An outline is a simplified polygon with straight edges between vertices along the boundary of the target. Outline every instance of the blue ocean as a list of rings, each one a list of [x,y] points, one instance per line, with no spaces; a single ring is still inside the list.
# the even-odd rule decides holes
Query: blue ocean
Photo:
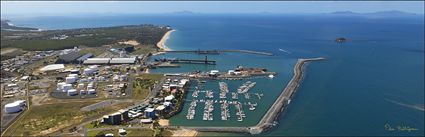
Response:
[[[247,113],[247,120],[241,123],[234,120],[225,123],[219,120],[219,111],[215,120],[209,123],[200,119],[192,121],[186,120],[187,104],[182,113],[171,119],[171,124],[180,125],[225,125],[232,126],[239,125],[246,126],[255,125],[292,77],[292,69],[298,58],[325,57],[323,61],[309,63],[306,67],[306,75],[298,91],[285,114],[279,118],[278,125],[263,135],[307,136],[312,135],[328,136],[349,135],[356,136],[367,135],[371,136],[416,135],[424,136],[424,17],[384,17],[313,15],[237,14],[230,15],[220,14],[202,14],[176,15],[159,14],[155,15],[119,15],[51,17],[11,18],[13,25],[35,27],[43,29],[60,29],[113,26],[120,25],[143,24],[169,25],[176,30],[165,44],[173,50],[206,49],[241,49],[272,52],[276,56],[266,56],[235,53],[227,53],[223,55],[212,55],[208,57],[217,61],[218,65],[184,65],[180,68],[152,70],[153,73],[164,72],[186,72],[196,70],[205,70],[217,69],[224,71],[240,65],[252,67],[266,67],[270,71],[278,72],[277,78],[269,79],[254,79],[258,84],[253,90],[264,93],[264,97],[257,101],[260,106],[257,111]],[[174,53],[157,56],[203,59],[204,55]],[[231,90],[235,90],[241,82],[237,81],[228,81]],[[335,43],[334,38],[345,37],[349,41],[342,43]],[[218,88],[218,81],[211,81],[209,87]],[[223,135],[220,133],[203,133],[200,135]],[[388,130],[389,126],[397,130]],[[406,129],[418,129],[409,131]]]

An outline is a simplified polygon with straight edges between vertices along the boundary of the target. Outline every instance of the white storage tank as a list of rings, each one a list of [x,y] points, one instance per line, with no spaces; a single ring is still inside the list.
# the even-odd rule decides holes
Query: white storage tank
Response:
[[[78,83],[78,88],[81,89],[85,88],[84,87],[84,83],[80,83],[79,85]]]
[[[63,85],[67,84],[64,82],[60,82],[62,83],[57,83],[57,90],[63,90]]]
[[[98,82],[99,81],[105,81],[105,78],[102,76],[100,76],[96,78]]]
[[[88,89],[88,93],[86,94],[96,94],[96,93],[95,89]]]
[[[83,71],[84,76],[85,75],[88,75],[94,72],[93,69],[87,68],[86,67]]]
[[[65,82],[68,84],[76,82],[77,78],[73,77],[66,77]]]
[[[14,102],[17,103],[22,107],[26,105],[26,100],[18,100]]]
[[[81,78],[79,82],[84,83],[89,81],[85,78],[82,78],[82,80]]]
[[[94,85],[93,83],[89,83],[87,86],[87,90],[92,89],[93,89]]]
[[[79,69],[74,69],[70,70],[71,73],[74,74],[79,74]]]
[[[66,84],[64,85],[63,86],[63,92],[67,92],[68,90],[72,88],[72,84]]]
[[[120,81],[126,81],[127,79],[127,75],[120,75]]]
[[[93,66],[89,66],[89,68],[97,71],[98,70],[98,66],[96,65],[91,65]]]
[[[69,74],[68,77],[73,77],[78,78],[78,74]]]
[[[119,76],[117,75],[116,74],[113,78],[114,83],[115,82],[119,81]]]
[[[68,97],[69,96],[73,96],[78,94],[76,89],[69,89],[67,92]]]
[[[87,88],[88,89],[86,90],[93,89],[93,86],[92,85],[88,85]]]
[[[4,108],[6,113],[15,113],[21,111],[22,109],[21,104],[20,106],[19,102],[15,102],[7,104],[4,106]]]

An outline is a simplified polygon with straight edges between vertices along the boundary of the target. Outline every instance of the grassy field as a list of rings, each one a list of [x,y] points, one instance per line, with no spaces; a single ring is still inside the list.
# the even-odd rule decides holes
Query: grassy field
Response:
[[[143,74],[138,77],[136,77],[133,86],[133,99],[142,100],[146,98],[149,94],[149,88],[152,88],[154,84],[159,82],[162,79],[163,75],[161,74]]]
[[[26,50],[55,50],[69,48],[76,46],[98,47],[100,46],[112,44],[122,41],[133,39],[139,43],[143,45],[155,45],[163,36],[169,29],[165,27],[156,26],[152,25],[134,25],[130,26],[122,26],[112,27],[92,28],[76,29],[60,30],[54,30],[35,32],[21,32],[5,31],[1,31],[1,47],[4,48],[9,47],[20,48]],[[69,36],[65,39],[60,40],[56,39],[52,39],[53,37],[63,35]]]
[[[144,46],[139,46],[139,48],[130,54],[137,55],[144,54],[148,54],[148,53],[156,50],[155,46],[153,45],[142,45]]]
[[[125,135],[128,136],[154,136],[154,131],[150,129],[125,129],[127,134]],[[118,136],[118,130],[114,130],[110,129],[112,130],[101,130],[89,131],[87,134],[87,136],[91,137],[100,136],[105,134],[110,133],[114,134],[114,136]]]
[[[130,137],[133,136],[138,136],[149,137],[153,137],[155,134],[155,130],[149,129],[125,129],[127,134],[125,135]],[[114,136],[118,136],[119,134],[117,129],[111,129],[107,130],[95,130],[89,131],[87,132],[87,136],[90,137],[101,136],[105,134],[110,133],[114,134]],[[169,137],[173,135],[172,131],[168,130],[164,130],[160,131],[158,129],[158,134],[156,135],[164,137]]]
[[[2,61],[8,59],[21,55],[25,53],[26,52],[21,49],[15,48],[1,48],[1,59]]]
[[[131,105],[127,103],[123,103],[108,107],[86,112],[81,112],[80,109],[85,106],[89,105],[97,101],[86,101],[82,102],[75,102],[61,103],[47,104],[38,106],[34,106],[12,125],[3,136],[18,136],[41,135],[47,135],[56,131],[68,132],[67,130],[63,131],[61,130],[72,126],[80,123],[91,118],[99,117],[105,114],[114,112],[124,107]]]
[[[103,48],[94,48],[86,47],[84,48],[78,52],[82,55],[89,53],[91,53],[96,56],[97,56],[105,52],[106,50]]]
[[[172,131],[168,130],[163,130],[160,134],[160,136],[165,137],[171,137],[173,135]]]

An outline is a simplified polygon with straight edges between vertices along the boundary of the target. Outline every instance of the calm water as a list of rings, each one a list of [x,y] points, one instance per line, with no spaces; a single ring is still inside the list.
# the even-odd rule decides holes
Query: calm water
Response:
[[[169,25],[177,30],[166,43],[171,49],[244,49],[266,51],[276,53],[273,57],[255,55],[239,54],[229,54],[208,57],[218,61],[217,66],[193,65],[185,65],[177,69],[159,69],[152,72],[185,72],[195,70],[205,70],[218,69],[223,71],[233,68],[237,65],[242,65],[252,67],[266,67],[279,73],[274,79],[263,78],[259,79],[251,79],[259,84],[251,91],[264,93],[264,97],[260,100],[254,99],[259,105],[255,111],[251,112],[245,107],[248,119],[240,123],[231,118],[228,122],[221,122],[219,115],[219,105],[215,105],[215,122],[201,121],[201,110],[197,114],[197,120],[186,120],[187,104],[182,113],[171,119],[171,123],[178,125],[224,125],[228,126],[241,125],[254,125],[266,111],[291,77],[292,73],[292,68],[298,58],[316,57],[323,56],[326,60],[309,64],[307,70],[307,74],[301,86],[284,117],[280,117],[278,126],[264,135],[418,135],[424,135],[424,24],[423,18],[383,18],[295,16],[281,15],[277,16],[245,15],[170,16],[164,15],[150,16],[146,15],[127,15],[123,16],[75,17],[45,17],[21,19],[12,19],[14,24],[50,29],[77,28],[150,23],[155,24]],[[420,129],[417,131],[387,131],[384,127],[385,123],[395,128],[402,125]],[[168,54],[160,56],[187,58],[204,58],[204,56],[189,54]],[[342,44],[337,44],[331,41],[337,37],[346,37],[351,40]],[[209,81],[206,87],[210,89],[218,89],[218,81]],[[231,90],[235,90],[243,81],[230,81],[229,85]],[[206,133],[206,135],[218,135],[218,133]],[[422,110],[413,107],[422,105]],[[203,104],[198,104],[198,108],[203,108]],[[282,49],[289,52],[282,52],[277,49]]]

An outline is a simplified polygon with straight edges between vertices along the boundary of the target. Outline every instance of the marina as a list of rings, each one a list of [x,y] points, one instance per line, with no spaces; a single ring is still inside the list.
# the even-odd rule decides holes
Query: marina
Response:
[[[233,126],[229,127],[215,126],[180,126],[181,128],[207,132],[233,132],[242,133],[259,134],[269,129],[277,124],[276,120],[283,111],[284,111],[291,101],[295,92],[301,82],[303,75],[303,67],[306,62],[321,60],[325,58],[313,58],[311,59],[299,59],[297,63],[294,67],[294,75],[290,81],[279,95],[272,105],[263,116],[259,122],[252,126]],[[248,110],[247,113],[255,111],[258,104],[248,101],[242,103],[241,100],[248,100],[244,98],[226,102],[230,105],[234,105],[236,116],[236,122],[243,122],[248,119],[243,106],[248,106]],[[233,93],[232,91],[232,96],[239,94],[253,94],[260,98],[265,95],[262,93],[247,93],[250,88],[254,87],[256,82],[247,81],[242,84],[237,90],[243,93]],[[205,103],[204,121],[207,121],[211,115],[212,111],[208,111],[212,103]],[[222,105],[222,119],[227,119],[223,116],[225,116],[225,107],[226,106]],[[207,102],[213,102],[211,100]],[[223,103],[223,101],[220,102]]]
[[[243,107],[241,103],[240,102],[236,102],[235,106],[237,111],[236,113],[237,119],[237,121],[243,121],[243,118],[247,117],[246,116],[243,110]]]
[[[190,104],[190,108],[188,109],[188,113],[186,117],[188,118],[186,119],[192,120],[190,119],[194,119],[196,111],[195,112],[198,100],[193,100]]]
[[[245,99],[250,99],[250,97],[249,93],[245,93],[245,95],[244,93]]]
[[[255,110],[255,108],[257,105],[257,103],[253,104],[250,102],[249,101],[247,105],[249,105],[249,110],[251,110],[251,111]]]
[[[229,105],[227,101],[228,100],[222,100],[221,102],[220,100],[221,106],[221,119],[224,120],[228,120],[229,116],[230,118],[230,113],[229,108],[228,110]]]
[[[153,14],[143,14],[143,3],[119,4],[112,9],[100,3],[92,4],[72,3],[76,6],[96,7],[86,13],[74,16],[67,16],[73,11],[65,11],[62,16],[32,17],[31,11],[8,14],[2,21],[2,29],[5,33],[2,52],[2,87],[3,94],[2,102],[4,110],[2,121],[12,121],[2,125],[2,136],[219,136],[279,136],[371,136],[423,136],[423,81],[424,55],[423,10],[423,2],[397,2],[396,6],[384,3],[380,8],[358,9],[359,3],[331,3],[324,11],[320,4],[296,3],[295,8],[285,11],[282,7],[291,7],[292,3],[247,3],[242,7],[228,8],[229,3],[212,3],[205,5],[193,3],[174,4],[159,3],[147,5],[158,10],[148,10]],[[26,9],[25,4],[3,4],[10,9]],[[260,12],[274,12],[269,15],[250,10],[245,14],[227,14],[251,8]],[[121,13],[120,6],[128,8],[137,7],[133,14]],[[172,14],[181,10],[204,13],[199,15],[183,14]],[[37,3],[52,8],[69,9],[58,4]],[[29,102],[25,107],[11,103],[17,100]],[[376,7],[376,3],[363,2],[360,6]],[[204,6],[214,9],[202,12]],[[157,8],[165,5],[168,12]],[[95,16],[97,12],[110,14]],[[397,127],[389,131],[387,127]],[[57,13],[44,12],[49,15]]]
[[[206,96],[205,97],[209,99],[212,99],[214,97],[213,92],[212,90],[206,90],[204,91]]]
[[[220,99],[224,99],[227,98],[226,95],[229,91],[228,89],[228,85],[224,82],[219,82],[220,92]]]
[[[198,90],[196,90],[192,93],[192,97],[197,98],[199,95],[200,91]]]
[[[232,98],[233,100],[237,100],[238,98],[238,93],[234,92],[230,93],[232,94]]]
[[[247,81],[247,82],[240,86],[238,90],[236,91],[239,93],[247,93],[250,89],[256,85],[256,82]]]
[[[204,121],[209,120],[207,121],[212,121],[213,119],[213,113],[212,113],[214,109],[213,100],[207,100],[205,103],[203,118]]]
[[[191,120],[196,120],[198,117],[195,116],[196,112],[201,113],[196,108],[198,102],[204,104],[202,111],[202,121],[214,121],[214,115],[217,115],[217,119],[221,119],[221,121],[229,121],[243,122],[247,115],[245,111],[255,111],[257,105],[256,101],[260,100],[264,93],[249,93],[248,91],[255,86],[256,82],[250,81],[236,81],[232,82],[228,81],[219,81],[215,82],[210,80],[206,81],[194,80],[197,84],[190,88],[194,89],[189,93],[193,96],[188,100],[192,100],[187,110],[186,119]],[[230,92],[228,82],[232,83],[234,90],[232,89],[235,92]],[[220,111],[214,112],[214,107],[220,107]],[[239,94],[241,94],[245,97],[239,98]],[[214,94],[219,94],[219,96],[215,96]],[[227,96],[228,92],[231,95]],[[236,92],[239,90],[241,93]],[[219,90],[219,92],[213,92]]]

